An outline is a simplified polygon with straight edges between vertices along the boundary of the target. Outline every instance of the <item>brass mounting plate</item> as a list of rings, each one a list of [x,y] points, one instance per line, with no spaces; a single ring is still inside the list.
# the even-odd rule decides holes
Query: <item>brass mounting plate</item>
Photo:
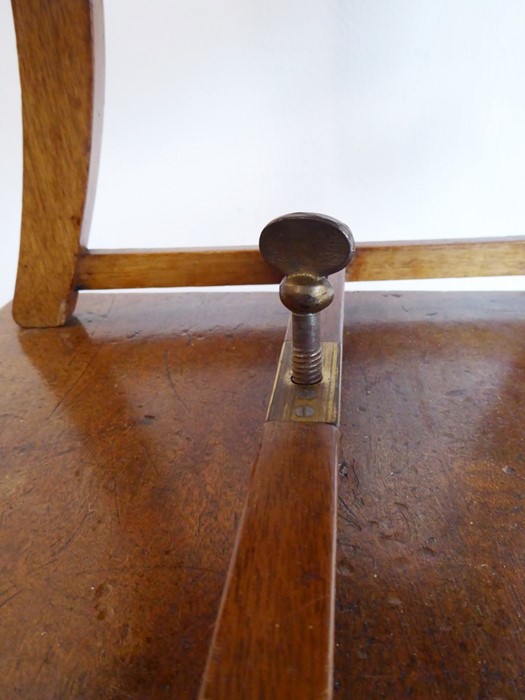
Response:
[[[339,424],[340,402],[341,354],[340,344],[333,342],[323,342],[323,380],[315,385],[302,385],[294,384],[291,379],[292,368],[292,341],[285,341],[283,345],[271,398],[267,414],[266,421],[291,421],[295,422]]]

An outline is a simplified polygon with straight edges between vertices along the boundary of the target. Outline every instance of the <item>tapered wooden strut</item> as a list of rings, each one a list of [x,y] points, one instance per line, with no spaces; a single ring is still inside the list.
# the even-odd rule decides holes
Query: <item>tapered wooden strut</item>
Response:
[[[16,36],[22,96],[24,157],[22,227],[17,280],[12,313],[18,324],[27,327],[57,326],[66,322],[76,304],[75,271],[81,247],[87,244],[98,166],[101,130],[103,93],[103,13],[101,0],[12,0]]]
[[[335,551],[339,428],[334,424],[274,420],[270,411],[270,420],[265,423],[260,450],[251,475],[245,509],[240,525],[217,621],[199,698],[203,700],[243,700],[250,698],[300,700],[325,700],[332,697],[333,631],[335,588]],[[341,344],[344,279],[343,271],[332,277],[336,292],[333,304],[322,312],[322,342]],[[310,390],[298,387],[298,396]]]

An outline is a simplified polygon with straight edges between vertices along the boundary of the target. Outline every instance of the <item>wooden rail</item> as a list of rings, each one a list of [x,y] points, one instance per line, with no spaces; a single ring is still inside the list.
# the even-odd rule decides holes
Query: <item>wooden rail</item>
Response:
[[[127,288],[239,285],[277,283],[281,276],[263,261],[257,248],[234,248],[155,250],[89,250],[79,257],[76,280],[76,289],[93,290]],[[358,246],[355,259],[347,271],[347,279],[357,281],[516,275],[525,274],[525,238],[520,238],[487,239],[417,242],[367,243]]]
[[[459,239],[411,242],[394,242],[368,243],[358,246],[356,257],[348,270],[348,278],[356,281],[377,280],[393,280],[439,278],[449,278],[521,275],[525,274],[525,238],[511,237],[495,239]]]

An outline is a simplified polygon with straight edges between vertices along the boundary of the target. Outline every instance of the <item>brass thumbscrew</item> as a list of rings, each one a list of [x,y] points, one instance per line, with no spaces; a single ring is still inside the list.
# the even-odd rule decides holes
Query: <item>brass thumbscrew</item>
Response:
[[[322,351],[319,312],[333,302],[334,290],[327,276],[345,268],[355,252],[355,244],[349,228],[344,224],[330,217],[309,213],[293,213],[272,220],[262,231],[259,242],[260,252],[265,261],[285,275],[280,285],[280,299],[292,313],[293,344],[292,365],[292,381],[297,384],[306,385],[316,384],[322,380]]]

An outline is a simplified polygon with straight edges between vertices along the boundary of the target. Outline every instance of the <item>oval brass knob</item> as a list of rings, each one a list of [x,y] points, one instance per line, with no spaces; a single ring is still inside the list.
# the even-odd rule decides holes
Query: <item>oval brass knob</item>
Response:
[[[350,230],[345,224],[330,217],[309,213],[293,213],[274,219],[262,231],[259,242],[260,252],[265,261],[286,275],[280,284],[280,299],[293,315],[293,339],[292,380],[299,384],[315,384],[322,380],[322,351],[320,339],[320,322],[318,313],[333,301],[334,290],[327,277],[347,266],[355,252],[355,244]]]

